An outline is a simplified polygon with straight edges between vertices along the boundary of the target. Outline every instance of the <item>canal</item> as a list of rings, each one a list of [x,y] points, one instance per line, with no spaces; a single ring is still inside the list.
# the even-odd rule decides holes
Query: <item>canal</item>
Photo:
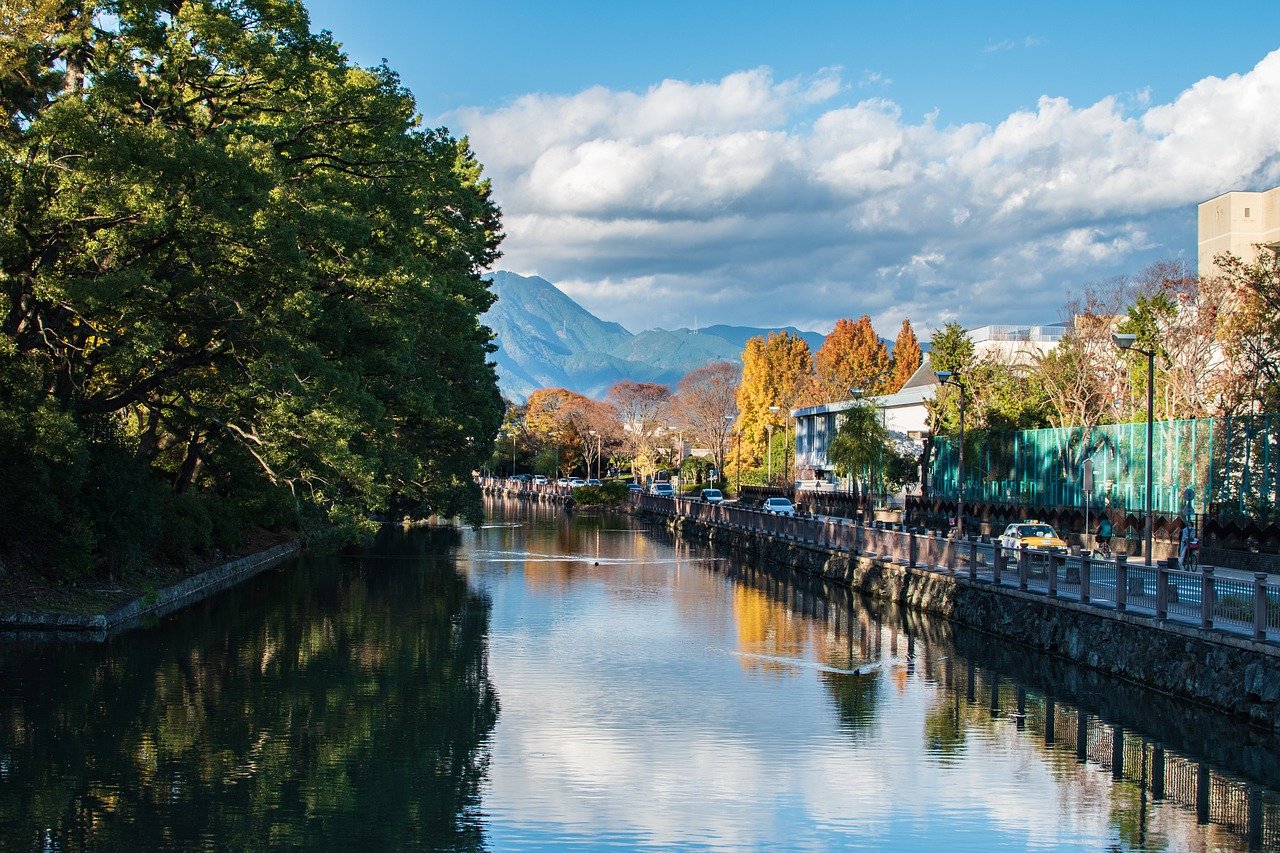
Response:
[[[498,501],[479,531],[442,526],[385,533],[370,549],[338,556],[306,558],[148,626],[99,643],[0,643],[0,850],[323,848],[473,850],[1027,850],[1235,851],[1280,849],[1280,751],[1274,739],[1207,712],[921,614],[875,605],[812,579],[782,576],[682,542],[625,516]]]

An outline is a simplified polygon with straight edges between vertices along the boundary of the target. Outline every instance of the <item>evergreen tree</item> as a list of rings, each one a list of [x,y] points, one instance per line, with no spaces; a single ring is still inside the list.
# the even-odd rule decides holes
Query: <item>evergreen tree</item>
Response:
[[[25,43],[2,58],[13,69],[0,88],[7,123],[0,144],[0,280],[7,296],[0,314],[0,398],[20,407],[15,430],[0,432],[14,473],[26,482],[67,478],[69,493],[52,499],[89,526],[67,547],[100,560],[107,542],[131,526],[89,517],[73,482],[105,458],[135,458],[169,495],[218,494],[237,505],[239,518],[277,518],[281,509],[305,522],[362,527],[371,512],[479,514],[479,497],[468,475],[488,454],[503,411],[489,355],[492,335],[477,320],[493,300],[479,273],[499,256],[500,216],[467,142],[419,126],[413,100],[390,69],[353,67],[327,34],[313,34],[297,0],[113,0],[58,3],[52,23],[35,2]],[[160,496],[173,530],[201,515],[201,499]],[[21,520],[5,515],[0,552],[31,544]]]

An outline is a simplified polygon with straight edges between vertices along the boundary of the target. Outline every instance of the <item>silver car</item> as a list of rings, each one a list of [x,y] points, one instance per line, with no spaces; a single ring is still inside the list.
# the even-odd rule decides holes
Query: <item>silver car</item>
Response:
[[[795,513],[795,507],[789,499],[780,497],[770,497],[765,500],[762,506],[764,511],[776,514],[793,516]]]

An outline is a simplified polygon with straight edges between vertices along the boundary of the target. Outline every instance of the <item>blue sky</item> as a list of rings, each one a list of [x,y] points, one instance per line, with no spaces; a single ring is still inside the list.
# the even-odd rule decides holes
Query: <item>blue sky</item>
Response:
[[[1280,131],[1273,117],[1280,95],[1280,56],[1280,4],[1256,4],[1246,15],[1220,15],[1192,3],[734,3],[436,2],[309,0],[314,27],[329,29],[361,65],[386,59],[415,94],[426,120],[470,137],[504,207],[509,237],[501,267],[546,276],[602,317],[638,329],[712,322],[798,325],[825,331],[840,317],[868,313],[889,332],[907,314],[917,324],[1054,321],[1071,290],[1170,255],[1195,260],[1194,204],[1230,188],[1262,188],[1280,181]]]

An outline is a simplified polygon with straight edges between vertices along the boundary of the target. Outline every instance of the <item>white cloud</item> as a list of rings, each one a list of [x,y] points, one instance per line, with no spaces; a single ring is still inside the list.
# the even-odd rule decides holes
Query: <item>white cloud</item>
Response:
[[[862,86],[889,82],[873,71],[852,87],[832,68],[808,78],[777,80],[767,68],[738,72],[715,82],[664,81],[641,93],[595,88],[568,96],[530,94],[499,110],[464,109],[448,117],[456,132],[468,134],[504,208],[507,239],[502,267],[573,283],[572,293],[597,314],[631,328],[688,325],[691,320],[768,325],[870,313],[890,333],[906,311],[919,326],[955,317],[966,323],[1055,320],[1068,290],[1155,259],[1194,252],[1195,203],[1229,189],[1268,186],[1280,181],[1280,126],[1269,119],[1271,105],[1280,101],[1280,50],[1246,73],[1201,80],[1167,103],[1150,104],[1150,92],[1119,94],[1082,107],[1050,96],[996,124],[941,125],[936,114],[909,122],[890,98],[849,99]]]

